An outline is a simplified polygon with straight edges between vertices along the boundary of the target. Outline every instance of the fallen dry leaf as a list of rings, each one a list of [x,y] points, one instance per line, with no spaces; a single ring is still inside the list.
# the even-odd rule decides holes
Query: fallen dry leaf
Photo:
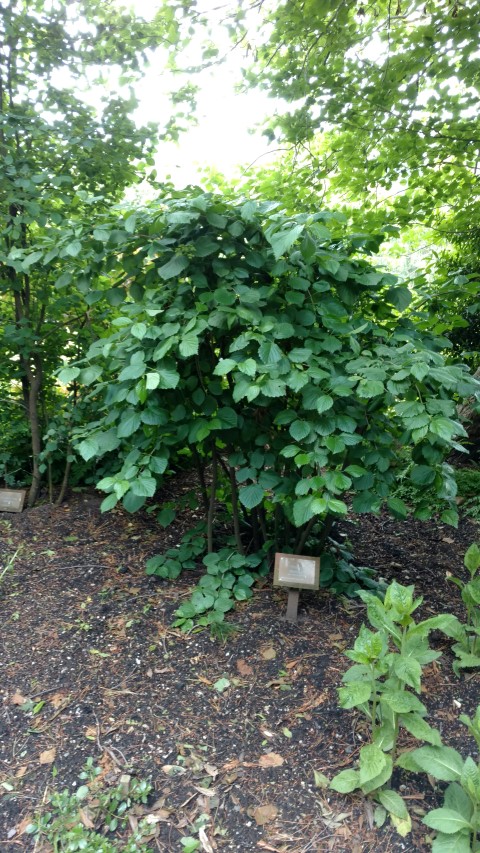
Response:
[[[16,832],[18,836],[19,836],[25,833],[26,829],[32,822],[32,817],[30,816],[26,816],[16,827]]]
[[[20,767],[19,767],[15,775],[16,778],[23,778],[23,777],[27,771],[28,767],[29,766],[25,765]]]
[[[261,657],[265,660],[271,660],[275,658],[276,658],[276,651],[273,647],[269,646],[270,647],[265,648],[260,651]]]
[[[55,709],[58,709],[64,703],[68,696],[64,693],[59,692],[52,695],[49,700]]]
[[[95,740],[97,737],[97,730],[96,726],[92,725],[86,728],[84,732],[86,738],[90,740]]]
[[[23,695],[18,692],[15,692],[11,698],[11,703],[15,705],[24,705],[27,700]]]
[[[177,776],[184,775],[187,769],[179,765],[165,765],[160,769],[167,775],[172,777]]]
[[[270,752],[261,756],[258,762],[260,766],[264,768],[277,767],[283,765],[284,761],[283,757],[278,754],[274,752]]]
[[[213,847],[211,845],[209,841],[204,827],[200,827],[199,832],[199,839],[202,846],[202,850],[206,853],[214,853]]]
[[[91,818],[87,809],[85,808],[79,808],[79,815],[82,823],[86,829],[94,829],[95,825]]]
[[[255,808],[252,813],[252,817],[253,817],[258,826],[262,826],[276,818],[278,814],[278,808],[271,804],[266,804],[266,805]]]
[[[56,749],[54,748],[41,752],[39,758],[39,763],[43,765],[44,764],[48,765],[53,763],[55,759],[56,755]]]
[[[236,667],[239,673],[243,676],[253,675],[253,670],[251,666],[243,659],[238,659],[236,662]]]

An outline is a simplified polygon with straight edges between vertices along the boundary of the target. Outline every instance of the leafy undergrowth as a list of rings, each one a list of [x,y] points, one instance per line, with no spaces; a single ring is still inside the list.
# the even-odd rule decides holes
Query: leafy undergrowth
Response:
[[[369,734],[360,714],[338,708],[337,688],[349,664],[342,652],[351,647],[366,616],[362,602],[302,592],[300,625],[282,622],[287,594],[272,588],[269,576],[252,587],[254,595],[225,617],[230,633],[225,645],[212,640],[208,631],[186,634],[171,625],[203,572],[195,566],[173,582],[146,575],[146,560],[175,546],[198,519],[190,510],[179,516],[174,527],[161,532],[150,516],[116,510],[107,517],[99,514],[97,497],[77,494],[63,508],[40,507],[0,519],[0,564],[19,549],[14,564],[2,579],[0,600],[3,706],[0,721],[0,837],[2,853],[52,849],[46,835],[29,834],[26,827],[55,811],[55,792],[69,791],[67,807],[78,806],[83,831],[97,832],[116,850],[122,850],[146,819],[148,830],[137,843],[155,851],[281,851],[427,851],[432,831],[421,822],[428,811],[442,806],[445,783],[432,787],[424,775],[395,771],[394,785],[408,804],[413,831],[402,840],[390,827],[375,828],[371,806],[359,795],[344,796],[321,787],[322,773],[329,778],[354,765]],[[463,621],[465,613],[458,588],[447,580],[449,573],[468,581],[462,558],[479,529],[467,520],[456,530],[437,524],[362,516],[340,525],[340,538],[351,540],[357,563],[374,567],[387,582],[413,583],[424,601],[418,615],[422,620],[450,610]],[[473,715],[478,701],[478,675],[454,676],[451,639],[433,633],[432,644],[442,655],[425,668],[422,695],[430,723],[440,730],[443,742],[475,757],[476,745],[458,721],[461,713]],[[96,801],[126,785],[126,777],[153,785],[146,801],[130,804],[125,825],[101,822]],[[89,757],[100,772],[94,783],[78,779]],[[400,748],[417,745],[402,731]],[[84,802],[81,785],[90,786]]]

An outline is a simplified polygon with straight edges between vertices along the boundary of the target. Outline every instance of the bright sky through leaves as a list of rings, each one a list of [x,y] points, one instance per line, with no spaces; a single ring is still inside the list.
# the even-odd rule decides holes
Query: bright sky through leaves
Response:
[[[240,65],[243,55],[240,50],[232,51],[227,35],[218,27],[218,40],[223,44],[227,58],[225,62],[197,75],[191,81],[200,87],[195,125],[181,136],[179,143],[162,143],[157,154],[157,167],[160,180],[170,174],[177,186],[198,182],[198,169],[213,168],[230,177],[239,165],[246,169],[254,161],[261,165],[265,165],[274,158],[273,148],[259,132],[248,133],[274,109],[274,102],[259,91],[238,92],[234,90],[240,79]],[[170,87],[171,76],[164,69],[165,58],[159,50],[137,90],[140,106],[136,113],[139,123],[154,122],[163,123],[169,106],[166,97],[161,95]],[[130,0],[137,14],[148,18],[152,16],[157,4],[151,0]],[[194,39],[185,62],[200,62],[200,52]],[[209,5],[218,6],[215,0],[208,0],[202,5],[206,11]],[[178,87],[189,81],[187,77],[178,81]]]

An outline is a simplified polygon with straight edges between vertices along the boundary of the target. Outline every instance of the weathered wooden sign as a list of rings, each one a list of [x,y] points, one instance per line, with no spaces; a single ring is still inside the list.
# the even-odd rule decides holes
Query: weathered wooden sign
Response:
[[[298,619],[298,609],[300,589],[319,589],[320,558],[311,557],[300,555],[277,553],[275,557],[274,578],[273,585],[288,588],[288,599],[285,619],[296,623]]]
[[[17,513],[22,512],[26,495],[26,490],[18,490],[0,489],[0,512],[10,512]]]

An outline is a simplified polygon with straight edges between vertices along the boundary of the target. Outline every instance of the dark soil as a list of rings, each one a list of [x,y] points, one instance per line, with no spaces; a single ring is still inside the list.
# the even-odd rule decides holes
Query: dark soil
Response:
[[[356,712],[338,710],[336,689],[349,663],[341,652],[352,644],[364,617],[363,604],[328,594],[301,593],[302,620],[297,626],[282,621],[287,595],[267,582],[227,620],[238,628],[223,646],[206,632],[185,635],[171,628],[173,613],[199,575],[190,571],[173,584],[145,576],[145,560],[175,543],[194,520],[191,512],[165,532],[146,513],[129,516],[120,509],[101,516],[98,496],[80,492],[58,509],[45,504],[17,515],[0,512],[0,568],[16,549],[20,550],[12,570],[3,578],[0,594],[2,712],[0,718],[0,850],[4,853],[33,850],[34,844],[24,828],[53,788],[74,787],[89,755],[101,767],[105,784],[116,782],[122,773],[152,778],[155,794],[143,813],[154,810],[151,851],[181,851],[180,837],[189,835],[192,823],[202,812],[211,815],[206,834],[213,851],[272,851],[294,853],[429,850],[428,833],[420,819],[427,810],[441,804],[441,791],[419,776],[400,774],[396,780],[413,816],[413,832],[403,840],[390,827],[374,828],[371,805],[358,796],[343,797],[315,786],[314,770],[330,776],[354,763],[366,732]],[[396,522],[388,517],[361,516],[340,526],[351,542],[357,563],[374,567],[382,577],[416,584],[417,593],[425,595],[420,617],[452,610],[462,617],[458,589],[446,580],[448,571],[465,576],[462,557],[469,544],[478,538],[478,526],[464,520],[458,530],[434,523]],[[434,634],[433,641],[445,654],[426,670],[423,698],[445,741],[467,753],[476,751],[458,720],[459,712],[473,713],[479,700],[479,674],[455,678],[448,640]],[[220,694],[214,684],[225,677],[231,685]],[[171,765],[181,769],[172,776]]]

